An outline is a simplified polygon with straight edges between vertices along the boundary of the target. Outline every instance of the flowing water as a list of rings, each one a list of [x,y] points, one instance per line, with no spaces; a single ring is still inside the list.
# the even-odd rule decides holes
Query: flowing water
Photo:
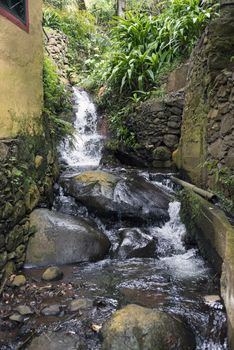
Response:
[[[101,157],[101,153],[103,142],[103,137],[97,131],[98,118],[95,106],[90,97],[86,92],[76,87],[74,89],[75,119],[74,126],[75,129],[74,138],[73,140],[68,139],[64,141],[61,145],[59,150],[61,159],[70,169],[98,167]]]
[[[175,198],[175,192],[169,175],[156,173],[133,169],[108,169],[108,171],[135,174],[160,187],[170,195],[171,201],[169,205],[169,221],[161,225],[149,224],[143,227],[157,242],[157,246],[154,257],[125,259],[113,258],[112,252],[118,243],[116,239],[117,234],[124,224],[120,221],[107,223],[94,216],[92,218],[109,238],[112,244],[110,255],[103,260],[93,263],[83,263],[62,267],[65,276],[62,283],[53,284],[54,291],[52,295],[40,279],[42,269],[29,269],[25,271],[27,278],[33,282],[38,290],[42,288],[44,295],[38,294],[39,301],[35,299],[35,292],[28,293],[27,300],[30,304],[47,301],[49,303],[57,302],[65,306],[72,296],[89,298],[94,300],[94,307],[83,312],[79,317],[67,318],[66,314],[62,314],[58,317],[44,317],[37,315],[33,321],[29,321],[19,333],[11,333],[12,340],[9,344],[1,347],[1,349],[18,349],[27,335],[32,333],[32,329],[38,333],[44,330],[49,329],[57,332],[65,331],[71,334],[77,334],[84,340],[86,349],[95,350],[101,348],[101,341],[97,334],[90,329],[90,325],[95,324],[100,325],[111,316],[114,311],[130,303],[158,309],[180,317],[190,326],[196,336],[197,350],[222,350],[227,349],[226,333],[226,316],[223,304],[219,296],[219,280],[214,269],[200,256],[196,247],[187,249],[184,244],[184,238],[187,233],[185,226],[181,223],[179,214],[180,204]],[[74,147],[70,148],[68,140],[60,147],[61,160],[66,166],[65,177],[85,169],[98,167],[100,162],[103,139],[97,132],[97,115],[95,107],[86,92],[75,87],[74,91],[76,108],[77,106],[75,125],[76,130]],[[64,195],[61,188],[54,203],[54,209],[72,215],[89,216],[86,208],[79,206],[73,198]],[[18,297],[22,303],[24,299],[23,294]],[[120,195],[117,188],[116,196]],[[125,194],[121,193],[123,199]]]

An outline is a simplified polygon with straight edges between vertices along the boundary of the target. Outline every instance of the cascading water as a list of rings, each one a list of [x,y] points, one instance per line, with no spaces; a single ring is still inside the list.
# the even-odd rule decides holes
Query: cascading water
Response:
[[[144,228],[157,242],[157,247],[154,259],[108,259],[92,264],[88,263],[73,269],[75,282],[79,284],[85,281],[84,294],[89,297],[93,298],[97,296],[106,302],[108,306],[103,315],[95,315],[97,321],[101,322],[122,304],[134,303],[153,308],[158,308],[162,310],[181,317],[190,325],[196,335],[197,343],[196,350],[225,350],[227,346],[224,332],[226,319],[222,304],[218,301],[208,307],[204,301],[208,293],[217,294],[218,290],[211,282],[213,274],[212,270],[199,255],[198,250],[194,248],[186,249],[184,239],[187,230],[180,220],[180,203],[174,200],[174,189],[169,175],[161,174],[151,174],[137,170],[138,175],[154,185],[161,188],[172,198],[169,204],[169,221],[161,226],[153,225]],[[75,87],[74,92],[77,109],[75,124],[76,131],[75,136],[74,149],[70,148],[68,141],[61,147],[60,152],[63,160],[71,168],[90,168],[97,167],[100,161],[103,138],[97,132],[97,116],[95,107],[87,93]],[[122,228],[121,217],[118,223],[107,228],[98,218],[94,218],[100,229],[106,233],[112,243],[112,250],[119,245],[117,237]],[[121,180],[114,189],[114,200],[126,203],[133,202],[137,209],[137,196],[129,197],[127,188]],[[60,197],[61,204],[56,208],[68,213],[76,212],[73,208],[75,204],[72,199],[69,207],[69,199],[63,193]],[[113,169],[115,173],[128,174],[128,170],[122,169]],[[98,345],[94,344],[92,349],[99,349]],[[141,209],[146,213],[147,207]]]
[[[63,162],[70,168],[77,168],[98,167],[101,157],[101,152],[104,138],[98,133],[97,128],[97,124],[98,118],[96,108],[89,95],[85,91],[78,88],[79,87],[73,87],[74,97],[75,117],[74,126],[75,132],[72,140],[67,138],[60,146],[59,150],[62,162]]]
[[[90,324],[102,324],[118,309],[128,304],[136,304],[166,312],[180,319],[191,328],[196,338],[196,350],[227,350],[226,329],[226,317],[222,302],[219,297],[219,289],[216,272],[200,257],[197,248],[187,249],[184,244],[184,237],[187,233],[185,227],[180,220],[180,203],[175,200],[174,190],[168,174],[151,174],[145,171],[130,169],[107,169],[121,179],[115,187],[113,198],[113,202],[122,202],[127,208],[132,205],[136,210],[140,210],[147,216],[149,208],[144,192],[145,186],[136,188],[129,195],[129,187],[124,180],[130,178],[131,190],[134,186],[131,180],[136,174],[138,183],[145,181],[154,187],[160,187],[171,201],[169,205],[169,220],[163,224],[148,222],[138,226],[136,222],[123,222],[120,215],[115,221],[110,218],[108,223],[88,212],[87,208],[65,194],[61,187],[52,209],[73,216],[89,217],[109,238],[112,244],[110,255],[103,260],[96,262],[86,262],[62,267],[64,274],[64,281],[57,285],[62,288],[56,295],[52,293],[55,285],[41,285],[41,269],[26,270],[27,280],[32,280],[32,290],[36,284],[36,300],[33,293],[27,295],[27,301],[21,296],[24,303],[29,303],[34,306],[42,304],[40,290],[44,293],[43,301],[50,305],[54,299],[61,305],[61,314],[45,321],[41,316],[27,323],[22,329],[22,334],[8,346],[1,347],[2,350],[19,349],[24,341],[23,335],[38,330],[49,329],[56,333],[61,330],[67,334],[75,334],[84,342],[86,350],[101,350],[100,338],[90,330]],[[69,178],[76,174],[88,169],[98,168],[101,156],[103,137],[98,134],[97,128],[98,118],[95,107],[87,93],[75,87],[74,91],[76,114],[74,125],[76,130],[72,148],[68,139],[60,146],[59,153],[68,170],[64,176]],[[132,224],[138,233],[143,232],[142,236],[145,240],[149,236],[156,242],[152,257],[141,257],[126,259],[114,254],[118,249],[120,242],[120,232],[130,228]],[[86,310],[82,310],[82,314],[66,317],[66,305],[69,299],[82,297],[94,301],[94,307]],[[139,196],[145,200],[139,204]],[[127,239],[126,244],[132,244]],[[20,347],[17,341],[21,340]]]

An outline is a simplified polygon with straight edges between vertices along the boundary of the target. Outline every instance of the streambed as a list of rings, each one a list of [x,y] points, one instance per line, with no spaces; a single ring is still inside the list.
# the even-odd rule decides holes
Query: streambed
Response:
[[[24,272],[28,284],[18,289],[6,288],[1,303],[0,349],[35,349],[29,346],[32,339],[44,332],[51,338],[51,349],[58,348],[60,334],[74,337],[77,344],[75,348],[92,350],[101,349],[102,341],[98,329],[117,310],[128,304],[135,304],[163,311],[180,319],[190,327],[196,337],[196,350],[220,350],[227,349],[226,330],[226,316],[223,304],[219,296],[219,277],[216,272],[200,255],[196,247],[185,247],[184,238],[187,232],[179,217],[180,204],[177,200],[169,174],[150,173],[144,170],[123,168],[102,169],[102,171],[125,179],[135,177],[142,182],[161,190],[167,196],[169,203],[167,220],[142,220],[140,224],[136,220],[131,222],[120,215],[116,218],[104,219],[77,202],[71,194],[67,195],[64,187],[58,187],[53,210],[75,216],[89,217],[106,235],[112,244],[109,254],[99,261],[67,265],[61,267],[65,277],[60,281],[47,283],[40,280],[44,268],[26,266]],[[60,178],[69,180],[75,175],[94,170],[99,167],[103,137],[98,133],[97,126],[98,117],[93,103],[85,92],[75,88],[75,105],[77,109],[75,125],[77,132],[75,136],[75,148],[71,149],[68,140],[60,148],[61,161],[66,169]],[[136,241],[127,235],[123,252],[120,255],[120,232],[126,228],[139,230],[155,242],[154,251],[150,250],[150,257],[139,255],[139,250],[131,258],[126,247],[131,250]],[[18,305],[29,305],[33,313],[27,316],[20,322],[9,320],[9,316]],[[136,202],[136,197],[117,192],[122,188],[118,186],[114,196],[130,206],[132,197]],[[84,299],[84,307],[77,312],[71,311],[69,307],[71,300]],[[44,308],[57,306],[58,313],[43,315]],[[73,350],[73,345],[65,346]],[[145,213],[148,208],[143,208]]]

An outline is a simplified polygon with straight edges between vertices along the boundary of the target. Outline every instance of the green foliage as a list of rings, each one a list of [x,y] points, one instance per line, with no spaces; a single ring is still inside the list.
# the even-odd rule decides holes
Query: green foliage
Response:
[[[115,134],[116,139],[119,143],[120,145],[124,145],[133,148],[137,145],[137,144],[134,132],[130,132],[126,124],[126,121],[128,116],[133,110],[133,106],[130,104],[117,110],[113,110],[111,114],[109,119],[111,128],[113,133]]]
[[[126,18],[115,18],[116,26],[111,29],[113,43],[112,50],[113,54],[110,58],[108,70],[106,74],[106,78],[113,89],[119,89],[120,93],[130,93],[137,90],[144,91],[148,91],[156,85],[160,73],[166,66],[170,66],[175,61],[187,57],[202,31],[209,21],[213,10],[213,6],[201,6],[199,0],[169,0],[159,16],[149,16],[143,13],[134,13],[130,12],[126,13]]]
[[[60,82],[55,67],[48,57],[45,57],[44,61],[43,72],[44,96],[44,112],[45,122],[48,127],[50,133],[57,142],[67,135],[72,135],[73,131],[73,128],[71,123],[61,118],[61,114],[66,115],[66,113],[70,114],[71,108],[70,96],[65,90],[64,86]]]
[[[64,33],[68,38],[68,52],[69,64],[71,72],[79,73],[85,70],[85,65],[84,63],[86,59],[95,54],[96,43],[96,37],[95,18],[91,14],[86,11],[79,10],[78,6],[71,9],[73,10],[62,9],[62,10],[52,6],[45,6],[43,13],[43,25],[45,28],[49,28],[58,30]]]
[[[89,10],[93,15],[96,19],[96,23],[99,24],[108,24],[112,18],[115,14],[115,1],[111,0],[92,0],[88,2],[88,6]]]

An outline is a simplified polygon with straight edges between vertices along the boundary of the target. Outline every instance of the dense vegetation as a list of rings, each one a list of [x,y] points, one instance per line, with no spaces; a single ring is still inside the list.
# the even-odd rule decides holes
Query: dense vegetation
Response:
[[[59,142],[64,136],[68,135],[72,135],[73,129],[69,116],[71,115],[71,107],[70,96],[60,81],[54,65],[48,57],[44,58],[43,74],[44,96],[44,116],[45,122],[55,143]]]
[[[55,29],[59,30],[66,34],[69,40],[69,64],[71,74],[75,73],[78,78],[78,83],[87,89],[97,92],[99,104],[106,109],[110,117],[110,123],[119,141],[134,145],[134,135],[129,134],[128,130],[124,124],[124,119],[133,104],[154,95],[159,96],[164,93],[161,87],[161,78],[177,65],[188,57],[192,49],[214,12],[216,7],[211,0],[204,1],[196,0],[169,0],[165,1],[155,0],[140,1],[136,0],[126,0],[127,10],[124,18],[113,16],[116,11],[114,0],[86,0],[87,10],[82,10],[78,0],[46,0],[44,8],[44,19],[43,23],[46,30]]]

